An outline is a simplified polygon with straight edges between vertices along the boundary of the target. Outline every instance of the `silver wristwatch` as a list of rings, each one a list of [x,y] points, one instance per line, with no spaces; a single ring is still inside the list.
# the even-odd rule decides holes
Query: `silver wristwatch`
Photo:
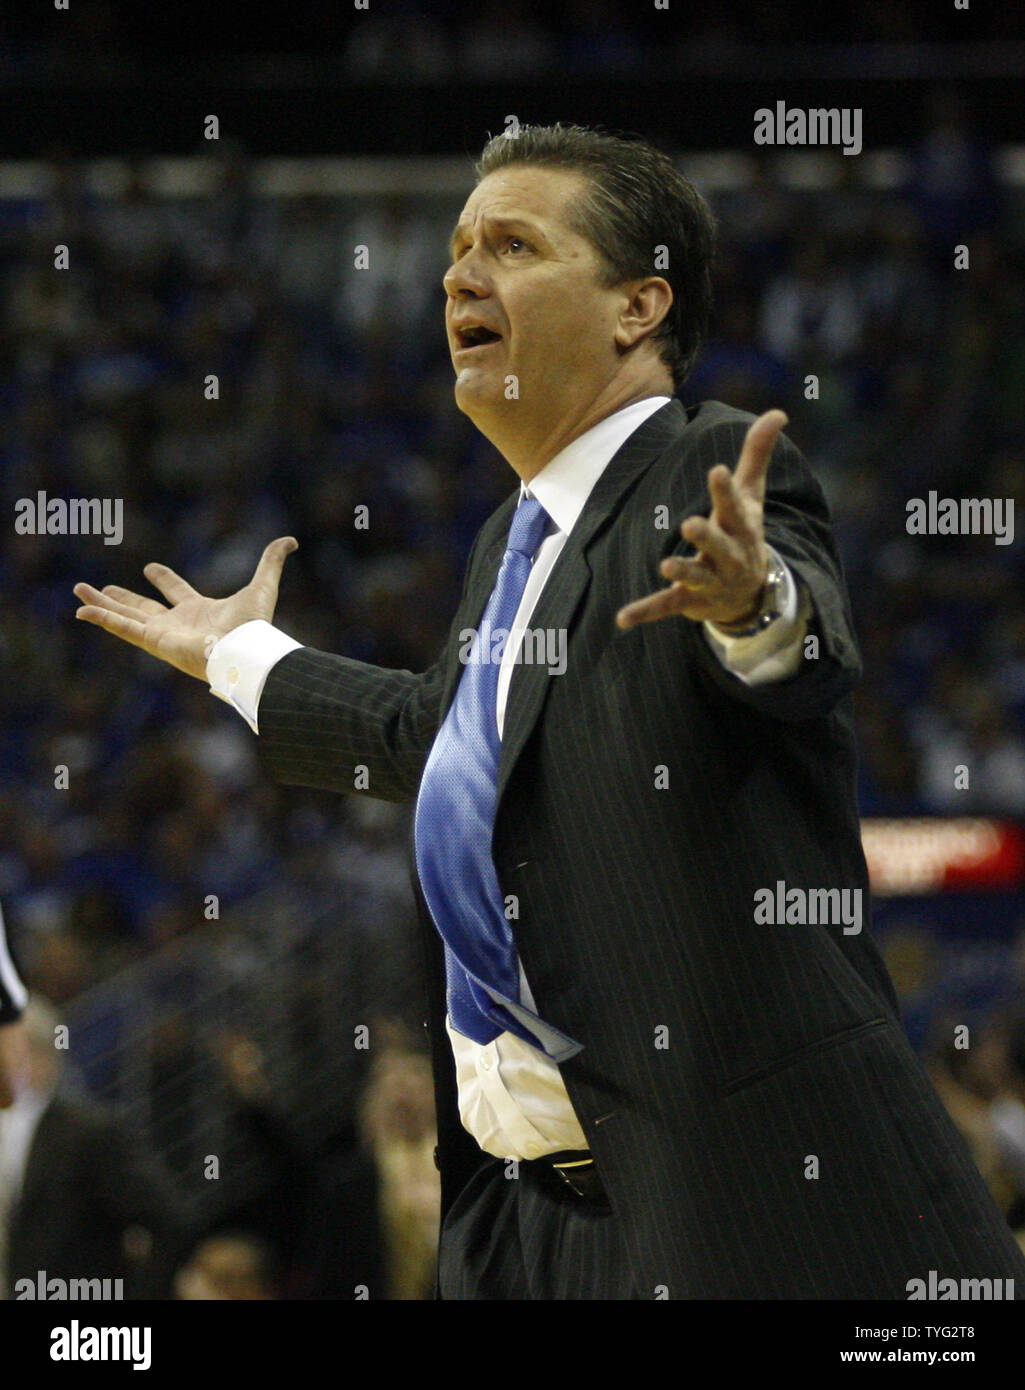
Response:
[[[713,625],[732,638],[747,638],[758,634],[784,613],[787,592],[787,571],[779,556],[770,549],[767,573],[760,609],[753,619],[740,628],[733,625],[715,623]]]

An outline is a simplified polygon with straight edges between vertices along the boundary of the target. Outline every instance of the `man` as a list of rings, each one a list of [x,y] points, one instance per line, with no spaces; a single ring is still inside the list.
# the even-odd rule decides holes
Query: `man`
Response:
[[[59,1017],[43,999],[35,995],[27,1004],[24,1017],[28,1049],[28,1069],[13,1105],[0,1118],[0,1290],[6,1285],[6,1297],[16,1299],[37,1288],[41,1272],[50,1280],[122,1280],[124,1297],[134,1299],[170,1296],[172,1270],[193,1232],[189,1209],[163,1168],[129,1136],[120,1120],[85,1096],[59,1086],[65,1054],[55,1041]]]
[[[668,159],[646,145],[555,126],[490,141],[452,239],[445,314],[458,405],[507,458],[521,484],[479,531],[444,653],[426,673],[390,671],[304,648],[269,626],[290,536],[270,543],[249,586],[225,601],[206,600],[162,564],[144,569],[171,607],[114,586],[76,585],[80,616],[204,680],[258,729],[263,764],[278,781],[416,802],[412,850],[427,960],[443,1213],[438,1285],[442,1298],[906,1298],[909,1280],[942,1274],[1025,1278],[1025,1263],[903,1035],[892,985],[866,930],[868,887],[855,795],[851,690],[861,669],[823,494],[773,411],[757,420],[714,401],[686,409],[673,397],[694,361],[708,309],[714,223],[705,205]],[[865,905],[851,921],[767,920],[764,902],[780,885]]]

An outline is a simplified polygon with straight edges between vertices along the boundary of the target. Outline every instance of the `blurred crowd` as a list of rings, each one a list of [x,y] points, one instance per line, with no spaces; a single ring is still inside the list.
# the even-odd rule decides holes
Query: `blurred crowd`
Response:
[[[25,12],[0,42],[0,63],[18,75],[51,66],[61,70],[95,52],[121,65],[139,54],[174,54],[182,51],[321,55],[334,59],[348,79],[395,82],[448,81],[453,71],[486,81],[570,75],[645,74],[675,60],[701,68],[715,62],[752,65],[769,45],[834,42],[849,44],[859,77],[872,73],[876,45],[1002,40],[1008,25],[995,7],[979,8],[968,26],[954,7],[898,7],[881,0],[836,0],[827,8],[808,0],[722,0],[713,7],[637,5],[634,0],[548,0],[541,6],[526,0],[389,0],[388,6],[297,7],[286,16],[254,13],[245,26],[213,26],[198,7],[182,22],[181,10],[148,12],[123,0],[92,0],[89,6],[70,6],[59,31],[42,15]]]
[[[511,469],[455,409],[443,324],[445,243],[461,199],[255,197],[244,151],[223,155],[214,191],[200,199],[155,198],[136,168],[119,196],[87,193],[81,169],[55,155],[50,196],[0,199],[0,502],[7,520],[0,549],[0,642],[7,676],[0,694],[0,891],[18,958],[32,988],[60,1007],[120,971],[205,928],[203,901],[216,894],[222,914],[242,910],[272,889],[292,894],[296,919],[310,916],[294,868],[317,882],[327,923],[333,889],[363,896],[362,926],[384,961],[405,962],[416,948],[404,850],[408,811],[271,785],[260,773],[251,731],[201,685],[74,619],[76,580],[148,592],[142,566],[161,559],[201,591],[223,595],[246,582],[266,541],[290,532],[301,545],[287,563],[276,622],[303,643],[388,666],[422,670],[436,658],[458,598],[466,554],[480,524],[514,487]],[[838,156],[827,188],[784,187],[765,160],[743,186],[707,193],[722,223],[716,326],[682,399],[715,398],[755,413],[779,405],[830,499],[866,668],[857,698],[862,812],[871,815],[976,812],[1025,817],[1025,550],[982,536],[908,537],[906,501],[925,496],[1025,498],[1025,252],[1021,187],[1003,183],[955,96],[938,96],[898,187],[864,188],[856,160]],[[373,1180],[384,1215],[376,1237],[398,1297],[422,1297],[431,1256],[423,1213],[435,1199],[429,1077],[417,1044],[405,1044],[400,1065],[376,1058],[341,1185]],[[917,1040],[947,1085],[948,1102],[988,1153],[1007,1208],[1025,1225],[1025,1049],[1009,993],[987,995],[994,1062],[950,1050],[944,1012],[934,1007]],[[212,1286],[279,1291],[303,1287],[273,1231],[250,1224],[211,1234],[175,1275],[181,1297]],[[124,539],[13,533],[14,504],[37,494],[124,499]],[[421,1034],[415,984],[398,968],[381,976],[379,1007],[410,1035]],[[904,991],[908,1001],[947,999],[962,957],[951,947]],[[969,246],[970,268],[954,269],[954,245]],[[69,247],[69,269],[53,269],[57,244]],[[354,268],[355,246],[369,247],[369,269]],[[955,765],[971,768],[969,788],[956,788]],[[373,1155],[368,1178],[353,1154]]]
[[[147,1128],[86,1090],[62,1045],[76,1025],[35,993],[21,1022],[0,1027],[5,1042],[16,1029],[26,1060],[15,1068],[13,1105],[0,1100],[0,1299],[42,1298],[51,1281],[109,1281],[104,1298],[201,1300],[354,1299],[425,1300],[433,1295],[440,1189],[433,1158],[434,1120],[428,1058],[409,1047],[399,1031],[383,1032],[356,1113],[358,1133],[348,1145],[317,1145],[308,1125],[293,1125],[269,1083],[263,1054],[249,1036],[223,1039],[222,1060],[232,1085],[226,1108],[237,1141],[229,1151],[205,1155],[202,1174],[176,1172]],[[214,1213],[196,1197],[203,1180],[224,1183],[226,1194]],[[261,1180],[244,1190],[231,1170],[261,1162]]]

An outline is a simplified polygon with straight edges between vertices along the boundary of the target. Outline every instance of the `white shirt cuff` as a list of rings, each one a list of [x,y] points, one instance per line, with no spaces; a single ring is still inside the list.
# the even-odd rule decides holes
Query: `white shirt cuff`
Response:
[[[252,620],[237,627],[223,637],[214,645],[207,660],[206,675],[213,694],[232,706],[258,734],[257,714],[259,702],[266,679],[271,669],[283,656],[303,645],[264,620]]]
[[[748,637],[731,636],[707,621],[703,623],[706,637],[723,666],[751,686],[764,684],[784,679],[795,674],[800,664],[808,620],[812,611],[809,596],[797,583],[789,566],[769,547],[770,553],[781,561],[785,574],[785,597],[781,614],[760,632]]]

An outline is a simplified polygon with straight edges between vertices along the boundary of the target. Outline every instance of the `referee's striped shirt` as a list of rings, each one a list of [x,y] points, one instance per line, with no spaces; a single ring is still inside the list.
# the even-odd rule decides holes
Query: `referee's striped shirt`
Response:
[[[27,1001],[27,992],[19,977],[9,953],[3,919],[2,908],[0,908],[0,1026],[17,1021],[21,1016]]]

